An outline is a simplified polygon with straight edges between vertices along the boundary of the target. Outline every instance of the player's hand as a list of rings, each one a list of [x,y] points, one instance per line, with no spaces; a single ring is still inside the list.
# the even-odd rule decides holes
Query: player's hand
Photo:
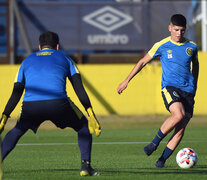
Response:
[[[7,121],[8,117],[4,114],[2,114],[2,116],[0,120],[0,135],[4,129],[4,127]]]
[[[95,115],[91,107],[87,109],[88,117],[88,126],[90,134],[93,134],[95,131],[96,136],[98,137],[101,133],[101,128],[100,124]]]
[[[123,91],[123,90],[127,88],[128,82],[126,81],[124,81],[118,86],[117,91],[120,95]]]

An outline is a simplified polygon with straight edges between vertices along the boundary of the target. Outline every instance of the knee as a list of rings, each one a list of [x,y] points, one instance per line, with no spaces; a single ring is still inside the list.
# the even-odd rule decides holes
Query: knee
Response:
[[[90,135],[89,129],[88,128],[88,124],[83,124],[82,129],[81,127],[78,131],[79,136],[80,135],[84,134],[85,135]]]
[[[24,133],[28,130],[26,129],[25,129],[21,127],[20,127],[17,125],[12,129],[13,133],[17,134],[21,136],[24,134],[26,134]]]
[[[177,117],[178,121],[180,121],[185,118],[185,112],[179,112],[178,114],[177,112]]]
[[[172,115],[175,122],[178,123],[185,118],[185,112],[178,112]]]

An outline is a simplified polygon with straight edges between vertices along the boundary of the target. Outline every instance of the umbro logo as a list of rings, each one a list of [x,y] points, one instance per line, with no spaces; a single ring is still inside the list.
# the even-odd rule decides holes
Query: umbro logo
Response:
[[[108,33],[117,29],[133,21],[133,18],[129,15],[127,15],[120,11],[110,6],[106,6],[104,7],[99,9],[83,17],[83,20],[87,23]]]
[[[173,91],[173,94],[174,96],[179,98],[180,97],[178,93],[175,91]]]

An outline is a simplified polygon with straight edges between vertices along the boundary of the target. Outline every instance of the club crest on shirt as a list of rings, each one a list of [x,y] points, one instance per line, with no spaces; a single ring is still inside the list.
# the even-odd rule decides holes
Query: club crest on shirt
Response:
[[[173,58],[172,54],[172,50],[169,50],[167,51],[168,59]]]
[[[189,46],[186,50],[186,52],[188,56],[192,56],[193,52],[193,49],[190,47]]]

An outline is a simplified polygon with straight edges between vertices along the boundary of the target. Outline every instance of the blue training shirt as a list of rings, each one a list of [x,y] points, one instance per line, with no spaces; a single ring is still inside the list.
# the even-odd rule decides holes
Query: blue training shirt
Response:
[[[25,85],[25,92],[23,100],[26,101],[38,101],[43,100],[62,99],[67,98],[66,87],[66,81],[67,77],[71,78],[70,77],[79,72],[74,62],[60,51],[57,51],[53,49],[44,49],[39,51],[28,56],[22,63],[19,70],[15,81],[21,83]]]
[[[191,62],[197,60],[197,47],[195,43],[186,39],[187,40],[183,43],[177,43],[171,40],[171,37],[167,37],[159,42],[155,43],[153,47],[148,52],[151,57],[154,58],[159,55],[162,67],[162,81],[161,85],[163,89],[164,87],[168,86],[172,86],[180,89],[186,92],[195,93],[194,82],[194,78],[191,72]]]

